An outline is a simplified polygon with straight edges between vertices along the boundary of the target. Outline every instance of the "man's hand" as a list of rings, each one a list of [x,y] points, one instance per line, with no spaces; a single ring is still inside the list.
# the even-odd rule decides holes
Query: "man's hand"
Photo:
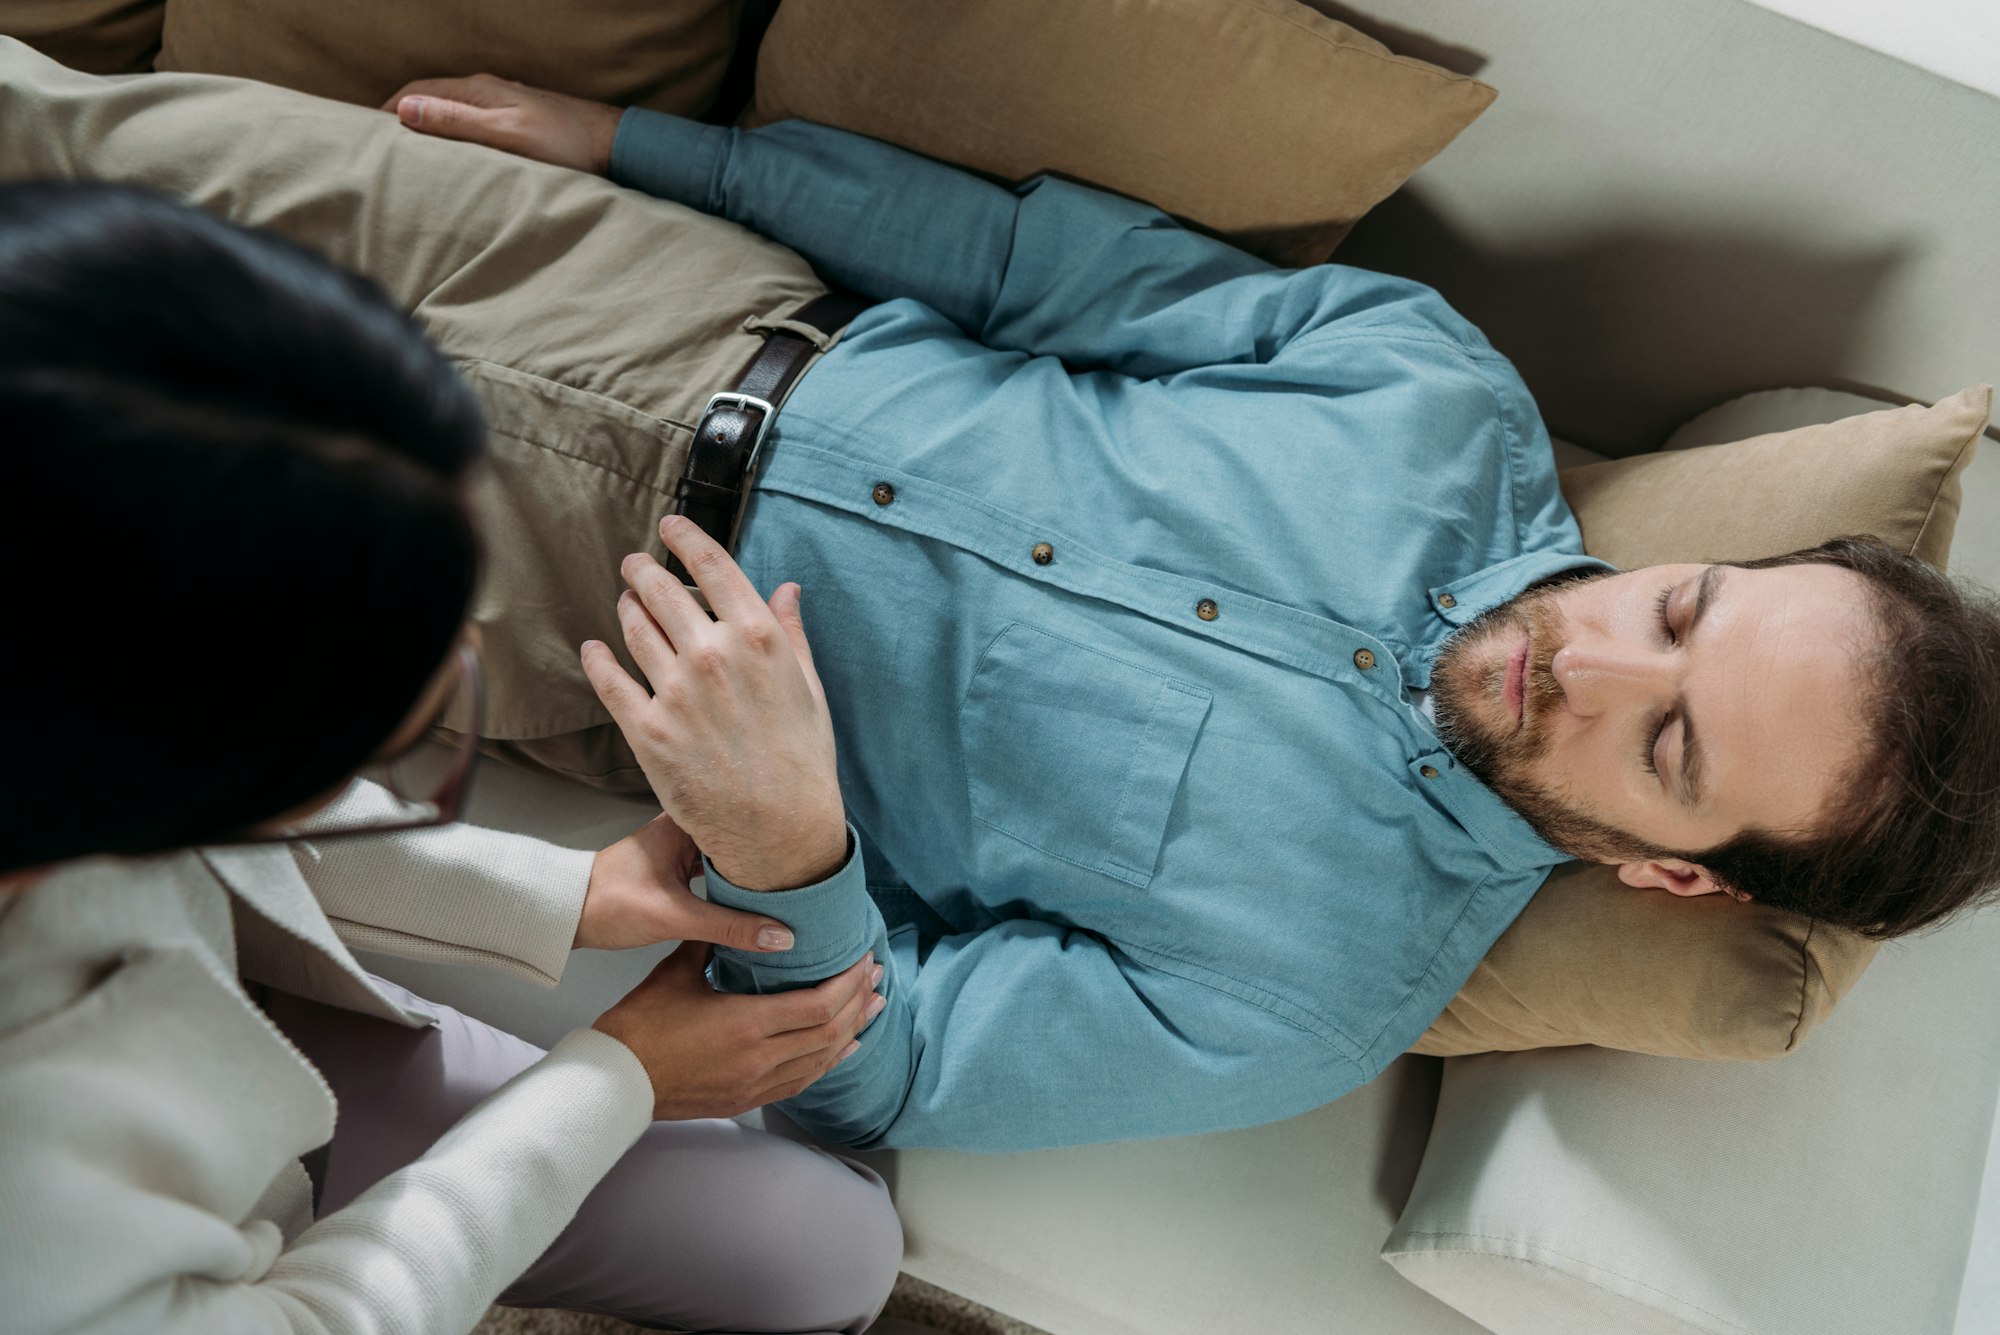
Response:
[[[664,811],[676,820],[722,875],[746,890],[779,890],[813,883],[837,871],[848,856],[844,807],[839,790],[831,720],[800,618],[798,586],[786,583],[767,605],[728,554],[693,522],[671,515],[660,523],[665,546],[684,564],[714,611],[714,620],[658,562],[643,554],[628,555],[621,568],[629,587],[617,605],[627,647],[652,687],[650,692],[628,675],[608,646],[597,640],[582,645],[583,669],[635,752]]]
[[[634,948],[671,940],[710,942],[748,951],[781,951],[794,945],[791,931],[775,920],[709,903],[693,895],[689,882],[700,870],[700,850],[672,819],[663,813],[628,837],[599,852],[594,860],[574,943],[575,947],[612,950]]]
[[[664,959],[642,983],[598,1019],[593,1027],[627,1045],[645,1068],[655,1091],[653,1118],[672,1120],[731,1116],[800,1093],[858,1047],[857,1034],[886,1002],[872,992],[882,974],[869,955],[847,970],[811,988],[772,995],[748,996],[714,992],[703,974],[710,948],[689,942]]]
[[[403,86],[381,109],[396,113],[403,124],[422,133],[481,144],[548,163],[602,175],[609,172],[612,147],[623,109],[531,87],[485,73],[465,78],[419,80]]]

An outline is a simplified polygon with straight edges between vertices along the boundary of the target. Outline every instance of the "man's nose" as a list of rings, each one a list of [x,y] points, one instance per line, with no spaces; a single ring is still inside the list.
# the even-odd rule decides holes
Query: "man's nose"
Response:
[[[1673,660],[1668,655],[1642,647],[1630,647],[1593,639],[1576,639],[1554,654],[1551,669],[1567,698],[1567,706],[1572,712],[1590,717],[1620,705],[1649,704],[1671,695],[1675,688]]]

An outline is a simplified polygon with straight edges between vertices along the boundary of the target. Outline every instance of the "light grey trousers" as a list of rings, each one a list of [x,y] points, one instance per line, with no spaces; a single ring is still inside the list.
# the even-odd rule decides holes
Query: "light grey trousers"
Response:
[[[882,1309],[899,1268],[903,1239],[885,1184],[874,1171],[824,1151],[722,1120],[654,1123],[610,1171],[552,1245],[501,1297],[502,1303],[583,1310],[667,1330],[713,1332],[820,1332],[858,1335]],[[336,1132],[318,1172],[318,1216],[341,1208],[382,1178],[413,1161],[487,1094],[544,1055],[541,1048],[378,978],[389,995],[438,1013],[434,1027],[414,1029],[277,992],[264,994],[264,1010],[328,1080],[339,1104]]]

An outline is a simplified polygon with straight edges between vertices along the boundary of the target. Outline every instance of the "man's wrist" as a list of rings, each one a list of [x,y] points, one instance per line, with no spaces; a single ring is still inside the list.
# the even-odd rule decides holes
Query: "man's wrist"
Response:
[[[760,848],[736,855],[710,856],[709,861],[717,872],[738,888],[755,892],[779,892],[817,884],[839,872],[851,855],[849,830],[843,816],[830,831],[823,831],[807,841],[781,849]]]
[[[671,114],[627,107],[615,128],[609,177],[613,182],[708,212],[710,183],[727,151],[729,127],[702,125]]]
[[[587,111],[590,161],[590,170],[595,174],[609,178],[611,172],[614,147],[624,108],[594,105]]]
[[[849,832],[849,855],[843,866],[816,883],[781,892],[756,892],[737,885],[710,862],[706,870],[709,901],[743,912],[768,915],[782,922],[794,933],[794,946],[789,950],[766,952],[719,946],[714,954],[710,977],[717,987],[731,992],[768,992],[819,982],[841,971],[872,946],[881,948],[877,957],[886,957],[886,943],[881,934],[881,917],[866,889],[867,876],[859,833]]]

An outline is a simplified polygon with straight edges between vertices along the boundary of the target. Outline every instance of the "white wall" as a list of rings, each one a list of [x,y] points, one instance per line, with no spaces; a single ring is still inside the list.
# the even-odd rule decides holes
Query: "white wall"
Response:
[[[2000,96],[2000,3],[1995,0],[1750,0],[1756,4],[1982,91]]]

